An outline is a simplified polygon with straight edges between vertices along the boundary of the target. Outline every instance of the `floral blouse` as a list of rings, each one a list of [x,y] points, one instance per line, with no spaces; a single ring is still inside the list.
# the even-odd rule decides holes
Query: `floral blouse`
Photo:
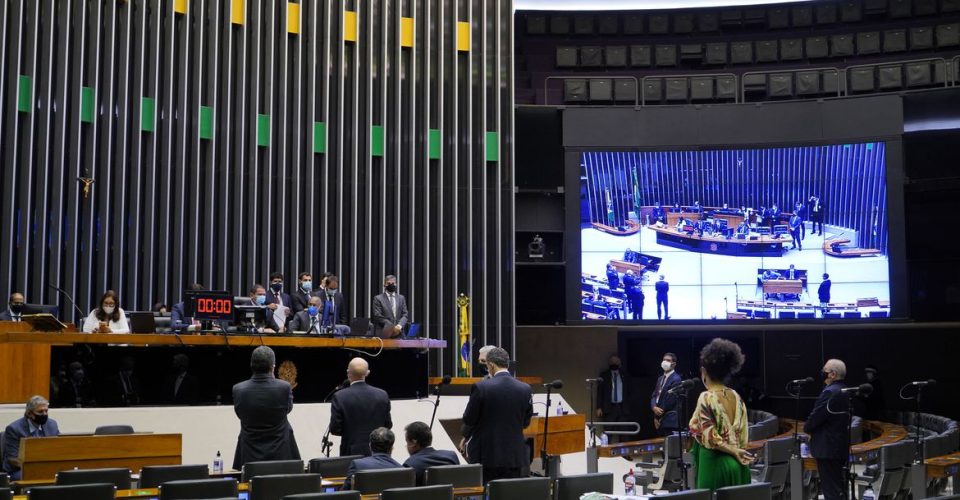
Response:
[[[690,432],[699,444],[708,449],[715,449],[736,455],[736,450],[745,448],[748,441],[748,419],[746,407],[739,395],[731,389],[727,388],[721,391],[705,391],[700,394],[696,407],[689,423]],[[736,410],[733,416],[727,415],[723,403],[722,395],[723,391],[729,391],[736,397]]]

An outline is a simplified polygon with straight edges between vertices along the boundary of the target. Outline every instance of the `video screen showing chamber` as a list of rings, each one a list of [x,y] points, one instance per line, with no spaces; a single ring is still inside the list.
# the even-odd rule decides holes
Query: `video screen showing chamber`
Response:
[[[640,152],[586,152],[581,155],[580,174],[581,287],[579,292],[582,320],[734,319],[845,319],[889,317],[890,313],[885,142],[784,147]]]

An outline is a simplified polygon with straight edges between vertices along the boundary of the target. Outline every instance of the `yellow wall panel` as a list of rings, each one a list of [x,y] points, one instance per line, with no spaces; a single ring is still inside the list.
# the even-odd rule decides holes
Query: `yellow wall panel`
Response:
[[[401,47],[408,47],[412,48],[414,45],[414,19],[409,17],[401,17],[401,34],[400,41]]]
[[[287,31],[291,34],[300,34],[300,4],[289,2],[287,4]]]
[[[174,12],[182,14],[186,14],[188,6],[188,0],[174,0],[173,4]]]
[[[470,48],[470,24],[466,22],[457,22],[457,51],[469,52]]]
[[[241,25],[245,24],[245,0],[231,0],[231,23]]]
[[[357,13],[354,11],[345,11],[343,16],[344,22],[344,41],[356,42],[358,36]]]

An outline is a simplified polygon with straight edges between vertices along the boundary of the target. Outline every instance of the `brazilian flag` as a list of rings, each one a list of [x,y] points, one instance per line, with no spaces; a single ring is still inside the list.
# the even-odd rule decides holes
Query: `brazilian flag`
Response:
[[[469,298],[464,294],[460,294],[457,299],[458,317],[458,336],[460,363],[458,364],[457,377],[472,377],[471,348],[471,337],[469,315]]]

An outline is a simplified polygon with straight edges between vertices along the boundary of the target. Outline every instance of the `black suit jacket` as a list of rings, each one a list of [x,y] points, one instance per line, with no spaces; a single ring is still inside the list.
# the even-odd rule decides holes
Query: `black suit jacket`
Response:
[[[11,311],[8,309],[1,312],[0,313],[0,321],[12,321],[13,317]],[[21,315],[23,314],[22,312]]]
[[[335,311],[335,324],[349,325],[347,310],[344,298],[341,292],[337,291],[333,295]],[[324,302],[327,300],[327,293],[321,289],[318,294]],[[322,303],[320,307],[321,314],[322,314],[324,305]]]
[[[162,402],[175,405],[193,405],[198,403],[200,399],[199,392],[199,382],[196,376],[186,373],[178,388],[176,385],[176,380],[180,375],[176,373],[169,376],[165,379],[164,385]]]
[[[846,386],[841,382],[834,382],[822,391],[804,425],[803,431],[810,435],[810,452],[812,457],[820,459],[848,459],[849,442],[847,409],[849,402],[849,397],[840,391]]]
[[[70,379],[60,385],[58,396],[57,406],[62,407],[88,407],[96,405],[93,388],[91,382],[86,378],[81,382],[75,385]]]
[[[830,302],[831,286],[831,282],[828,278],[820,284],[818,288],[818,297],[821,302],[825,303]]]
[[[412,468],[416,470],[416,484],[421,487],[425,482],[425,472],[427,468],[435,466],[452,465],[456,465],[460,464],[459,458],[455,452],[447,450],[437,450],[432,447],[426,447],[411,455],[403,464],[404,467]]]
[[[385,293],[382,293],[374,297],[371,318],[377,330],[381,332],[384,328],[398,325],[404,328],[409,321],[406,301],[404,297],[398,293],[395,294],[396,308],[397,313],[395,316],[390,306],[389,296]]]
[[[30,437],[29,423],[24,416],[10,424],[6,427],[3,434],[2,461],[2,471],[9,473],[13,473],[21,469],[8,461],[18,457],[21,438]],[[48,437],[59,436],[58,423],[52,419],[48,419],[47,423],[43,425],[44,436]]]
[[[245,463],[254,461],[299,459],[300,455],[294,436],[293,430],[288,421],[287,415],[293,410],[293,397],[290,384],[267,374],[255,374],[249,380],[233,385],[233,397],[235,413],[239,417],[241,428],[234,458],[233,468],[240,470]]]
[[[609,369],[599,373],[602,380],[597,388],[597,407],[601,409],[605,413],[609,413],[612,407],[612,373]],[[622,408],[625,412],[628,406],[627,402],[632,391],[629,373],[622,368],[619,371],[620,378],[623,385],[622,394]]]
[[[331,400],[331,410],[330,431],[332,435],[341,436],[340,451],[340,456],[355,455],[361,455],[370,456],[369,439],[371,431],[379,427],[392,428],[391,412],[391,404],[386,391],[372,386],[363,381],[359,381],[335,393]]]
[[[171,327],[175,330],[180,330],[185,329],[192,324],[193,318],[185,316],[185,307],[183,302],[180,302],[173,305],[171,312]]]
[[[651,408],[658,407],[662,409],[664,413],[660,420],[660,428],[669,429],[675,429],[679,428],[679,418],[677,408],[679,401],[679,397],[674,394],[669,394],[669,390],[681,383],[682,378],[675,370],[669,377],[660,392],[658,398],[657,389],[663,381],[665,375],[661,374],[658,378],[651,395]]]
[[[315,329],[311,332],[311,318],[307,312],[304,309],[303,311],[297,312],[289,323],[288,328],[289,331],[297,331],[315,333],[320,333],[319,329],[320,327],[320,316],[318,315],[315,320]]]
[[[309,298],[313,296],[319,296],[318,291],[312,291],[308,293],[301,290],[298,286],[290,295],[290,305],[292,313],[296,313],[305,310],[308,306]]]
[[[464,437],[468,438],[467,449],[467,458],[470,463],[480,463],[485,467],[522,468],[529,465],[529,456],[522,430],[529,425],[532,415],[532,391],[529,385],[514,378],[507,371],[501,371],[491,378],[480,381],[473,386],[462,420],[464,425]]]
[[[388,469],[404,467],[400,463],[393,459],[389,454],[383,453],[378,453],[362,458],[353,460],[349,466],[342,490],[351,490],[353,475],[357,472],[367,470]]]

